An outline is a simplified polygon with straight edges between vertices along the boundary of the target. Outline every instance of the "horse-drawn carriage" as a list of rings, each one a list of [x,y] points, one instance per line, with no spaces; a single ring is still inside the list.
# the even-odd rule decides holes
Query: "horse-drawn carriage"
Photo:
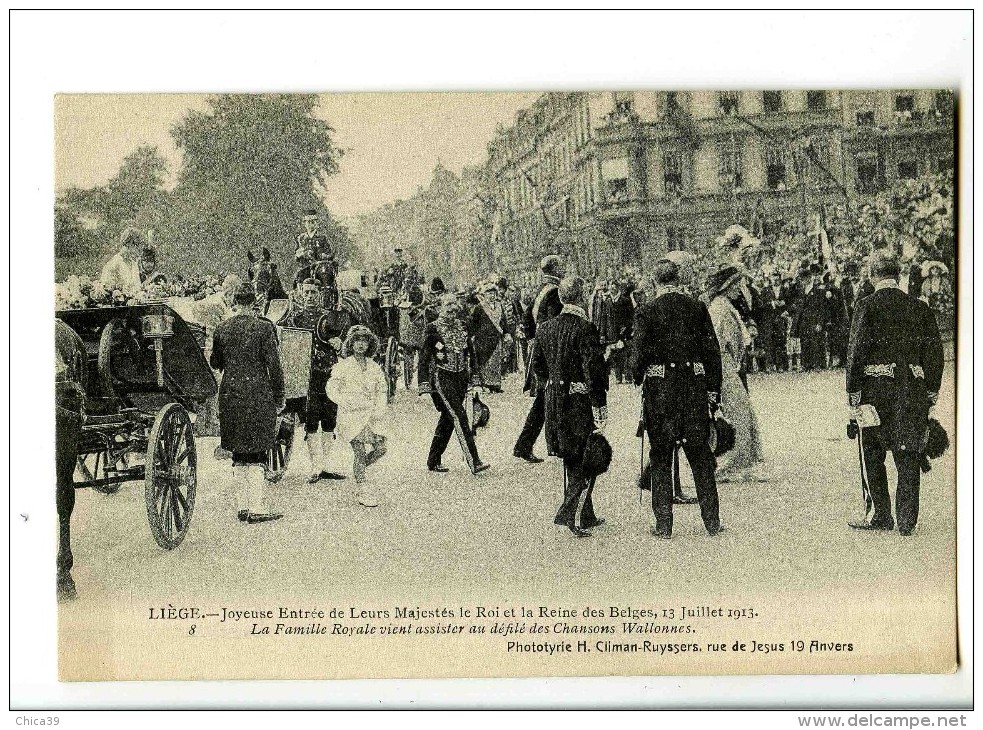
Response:
[[[190,415],[217,392],[216,381],[203,353],[205,329],[187,323],[165,303],[129,306],[58,311],[55,316],[74,331],[84,344],[86,365],[84,418],[79,441],[75,482],[75,489],[89,487],[106,494],[116,493],[124,482],[144,480],[148,521],[155,541],[164,549],[175,549],[185,538],[193,515],[197,484],[197,454]]]

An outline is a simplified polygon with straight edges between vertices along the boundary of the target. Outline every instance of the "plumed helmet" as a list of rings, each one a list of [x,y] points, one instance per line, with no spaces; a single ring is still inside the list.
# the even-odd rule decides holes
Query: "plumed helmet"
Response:
[[[581,470],[587,477],[595,477],[607,472],[612,459],[612,448],[603,433],[595,430],[587,439],[581,466]]]
[[[721,456],[734,448],[736,441],[736,433],[734,428],[723,416],[719,416],[712,421],[710,432],[709,445],[715,457]]]
[[[936,418],[929,418],[925,438],[925,444],[924,453],[930,459],[934,460],[939,458],[947,452],[950,445],[948,433]]]
[[[490,419],[490,409],[480,398],[477,392],[473,395],[472,404],[472,434],[476,433],[479,428],[487,426]]]

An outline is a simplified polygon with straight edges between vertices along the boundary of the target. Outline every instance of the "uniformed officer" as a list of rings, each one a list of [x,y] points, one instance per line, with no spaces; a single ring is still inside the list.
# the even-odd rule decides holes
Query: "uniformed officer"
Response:
[[[529,343],[528,358],[530,363],[534,358],[535,337],[537,329],[541,324],[558,315],[562,308],[557,288],[566,271],[562,258],[555,255],[548,255],[541,260],[540,267],[542,274],[542,285],[534,300],[526,310],[524,327],[526,339]],[[524,389],[534,400],[513,450],[515,456],[531,463],[541,463],[543,459],[534,455],[533,449],[545,422],[545,403],[543,389],[544,383],[538,383],[532,367],[527,367]]]
[[[309,278],[315,278],[320,284],[324,292],[332,292],[336,290],[336,280],[338,264],[335,254],[326,236],[319,232],[320,219],[317,210],[309,209],[304,212],[302,219],[303,231],[297,236],[295,256],[299,267],[295,277],[295,288],[301,285]]]
[[[715,477],[716,461],[709,445],[711,414],[718,408],[721,383],[721,353],[707,306],[684,293],[680,285],[680,268],[674,262],[664,259],[656,263],[654,274],[656,289],[654,300],[637,309],[630,363],[635,383],[642,386],[642,422],[650,441],[650,460],[653,470],[652,503],[656,524],[653,535],[670,540],[673,527],[673,456],[677,446],[682,448],[692,469],[704,526],[711,536],[721,532],[718,496]]]
[[[595,429],[602,431],[607,420],[608,371],[598,331],[587,315],[584,279],[569,276],[560,282],[557,293],[563,306],[559,314],[545,322],[537,330],[537,344],[532,365],[538,382],[544,385],[547,445],[550,455],[562,458],[564,466],[564,500],[554,519],[555,524],[567,526],[576,537],[589,537],[590,529],[605,523],[594,512],[592,497],[594,481],[584,470],[584,454],[588,439]]]
[[[461,319],[461,309],[457,295],[446,294],[442,296],[439,316],[434,322],[427,324],[419,364],[419,395],[429,394],[439,415],[427,460],[427,467],[432,472],[443,473],[449,470],[441,461],[452,434],[456,434],[469,470],[476,475],[490,467],[481,462],[464,407],[464,403],[469,387],[473,352],[468,332]]]
[[[310,460],[309,484],[323,479],[344,480],[344,475],[329,471],[325,467],[333,443],[337,417],[337,405],[327,397],[326,388],[331,369],[337,361],[343,338],[350,324],[346,311],[335,308],[328,310],[323,303],[323,290],[318,280],[310,279],[304,281],[297,296],[292,299],[290,310],[284,323],[289,326],[312,331],[313,345],[310,380],[307,399],[293,400],[287,406],[293,412],[302,413],[305,427],[305,438]]]
[[[898,475],[896,506],[897,525],[901,535],[911,535],[916,525],[919,511],[920,456],[925,447],[928,419],[937,399],[944,367],[942,342],[936,321],[929,306],[899,289],[900,265],[895,255],[886,248],[871,254],[868,265],[875,292],[857,302],[850,332],[846,368],[846,386],[853,424],[860,442],[862,477],[868,488],[874,514],[868,519],[850,524],[854,529],[891,531],[895,525],[893,517],[885,467],[886,451],[892,451]]]

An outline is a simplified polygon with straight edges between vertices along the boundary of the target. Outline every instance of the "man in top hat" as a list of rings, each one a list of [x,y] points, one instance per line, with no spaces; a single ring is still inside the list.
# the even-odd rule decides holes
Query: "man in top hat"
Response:
[[[332,368],[337,362],[343,339],[354,322],[346,310],[340,307],[329,309],[325,307],[320,282],[312,278],[305,281],[294,295],[283,325],[311,331],[313,342],[310,380],[307,399],[293,399],[287,405],[289,410],[303,415],[305,436],[310,462],[309,483],[315,483],[322,479],[339,480],[345,476],[326,469],[327,459],[333,444],[337,418],[337,405],[327,397],[326,388]]]
[[[898,283],[901,268],[895,256],[886,249],[873,252],[868,265],[875,292],[858,301],[850,331],[846,368],[846,387],[851,415],[860,443],[862,478],[868,489],[874,512],[870,519],[849,524],[854,529],[891,531],[895,527],[885,467],[886,452],[891,449],[897,470],[896,515],[900,535],[911,535],[918,520],[921,454],[925,448],[928,419],[937,399],[944,367],[943,348],[936,320],[928,306],[900,289]]]
[[[326,237],[319,231],[320,221],[318,213],[315,209],[309,209],[304,212],[302,219],[303,231],[297,236],[295,255],[299,268],[295,276],[295,287],[302,285],[307,279],[315,278],[324,289],[334,289],[338,266],[335,254]]]
[[[583,460],[588,438],[595,430],[603,430],[607,417],[608,372],[598,331],[587,315],[583,278],[569,277],[559,282],[558,293],[562,306],[559,314],[542,323],[537,329],[533,365],[537,379],[544,387],[547,444],[550,455],[561,457],[564,467],[564,500],[554,519],[555,524],[567,526],[576,537],[589,537],[591,529],[605,522],[595,514],[592,501],[593,479],[585,471]]]
[[[524,328],[528,346],[528,360],[531,364],[535,357],[535,339],[538,327],[559,314],[562,309],[562,305],[558,292],[558,286],[566,271],[565,265],[562,258],[556,255],[548,255],[541,260],[542,286],[526,312]],[[539,383],[533,368],[527,366],[527,370],[524,391],[529,393],[534,400],[513,450],[514,455],[530,463],[540,463],[544,460],[534,454],[533,449],[545,422],[545,398],[543,390],[544,383]]]
[[[637,309],[630,362],[635,383],[642,386],[642,422],[650,442],[650,461],[653,470],[652,503],[656,524],[653,534],[661,539],[671,539],[673,526],[673,458],[677,447],[683,450],[692,469],[703,522],[710,536],[721,530],[715,473],[716,461],[709,444],[712,412],[717,411],[722,377],[720,349],[707,306],[682,291],[679,266],[665,258],[656,263],[654,275],[656,290],[654,300]]]
[[[406,276],[408,269],[408,264],[404,257],[403,249],[397,246],[394,250],[394,260],[387,268],[380,278],[389,286],[394,294],[397,298],[403,291]]]
[[[827,303],[825,297],[825,291],[820,279],[822,268],[818,263],[812,263],[808,268],[801,271],[799,277],[799,285],[793,305],[793,312],[790,330],[790,337],[799,339],[801,352],[801,370],[821,369],[826,365],[826,337]]]

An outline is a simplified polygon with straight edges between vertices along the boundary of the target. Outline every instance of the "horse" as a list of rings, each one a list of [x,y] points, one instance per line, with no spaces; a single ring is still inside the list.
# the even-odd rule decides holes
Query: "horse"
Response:
[[[84,419],[84,407],[86,388],[86,353],[83,341],[71,328],[60,320],[56,320],[55,338],[56,358],[56,502],[59,525],[59,545],[57,559],[57,592],[60,600],[71,600],[78,596],[71,572],[74,562],[71,547],[70,524],[75,502],[74,472],[76,467],[79,443]]]

